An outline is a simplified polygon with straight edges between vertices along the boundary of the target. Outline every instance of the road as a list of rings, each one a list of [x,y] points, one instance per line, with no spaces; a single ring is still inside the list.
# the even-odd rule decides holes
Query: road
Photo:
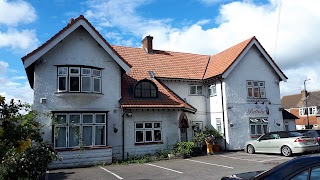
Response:
[[[46,179],[51,180],[60,180],[65,179],[76,180],[84,180],[89,179],[102,180],[106,179],[111,180],[150,180],[192,180],[196,179],[207,180],[220,180],[222,176],[227,176],[236,173],[269,169],[283,162],[290,160],[295,157],[286,157],[278,155],[254,154],[247,154],[244,152],[227,152],[213,155],[194,157],[187,159],[174,159],[142,164],[116,165],[99,166],[84,168],[64,169],[52,170],[47,173]]]

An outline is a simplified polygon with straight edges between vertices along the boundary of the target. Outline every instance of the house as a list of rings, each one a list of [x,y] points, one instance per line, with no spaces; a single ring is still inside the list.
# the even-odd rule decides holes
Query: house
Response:
[[[295,131],[296,129],[296,123],[295,121],[298,117],[292,114],[286,110],[282,110],[282,113],[284,125],[284,130],[287,131]]]
[[[283,108],[297,117],[295,121],[296,121],[296,128],[299,129],[308,129],[308,125],[310,126],[309,128],[316,129],[320,129],[320,115],[319,111],[320,107],[320,91],[309,92],[304,90],[302,90],[300,94],[296,94],[284,96],[282,97],[281,102]]]
[[[246,141],[257,137],[264,132],[282,130],[284,126],[281,109],[279,82],[288,79],[258,41],[256,37],[252,37],[215,55],[205,55],[159,50],[153,49],[153,37],[147,35],[142,41],[142,47],[130,47],[110,45],[83,15],[75,19],[71,19],[68,25],[41,46],[22,58],[29,82],[34,91],[34,107],[43,114],[38,120],[44,124],[44,138],[53,144],[55,148],[64,159],[60,162],[53,163],[52,167],[60,167],[77,166],[124,159],[134,155],[140,155],[151,153],[171,147],[176,143],[182,141],[191,141],[194,134],[207,128],[217,130],[224,137],[221,143],[223,150],[241,150]]]

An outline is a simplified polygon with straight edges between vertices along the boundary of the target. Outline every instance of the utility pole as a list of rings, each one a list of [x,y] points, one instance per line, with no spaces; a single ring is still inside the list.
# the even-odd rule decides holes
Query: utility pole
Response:
[[[307,127],[305,128],[310,129],[309,116],[308,117],[309,111],[309,109],[307,103],[307,97],[306,84],[305,85],[306,81],[310,80],[311,79],[308,79],[304,80],[304,85],[305,99],[305,105],[307,116]]]

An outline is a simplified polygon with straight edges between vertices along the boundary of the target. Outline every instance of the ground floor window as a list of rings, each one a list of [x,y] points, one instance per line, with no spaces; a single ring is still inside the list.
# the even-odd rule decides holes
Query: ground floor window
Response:
[[[86,147],[101,146],[106,146],[106,136],[107,132],[106,128],[107,118],[107,113],[84,113],[76,112],[74,113],[54,113],[53,125],[54,139],[54,148],[76,148],[82,146]]]
[[[269,128],[268,127],[268,118],[249,118],[250,130],[251,137],[252,136],[259,136],[265,133],[267,133]]]
[[[144,143],[161,142],[162,140],[162,123],[160,122],[136,122],[135,125],[135,143]]]

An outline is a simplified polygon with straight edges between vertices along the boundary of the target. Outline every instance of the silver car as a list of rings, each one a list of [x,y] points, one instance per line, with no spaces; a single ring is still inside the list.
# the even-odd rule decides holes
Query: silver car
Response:
[[[251,140],[245,143],[244,148],[246,152],[251,154],[256,153],[272,153],[281,154],[285,156],[291,156],[292,154],[299,153],[318,151],[320,146],[315,138],[304,136],[301,133],[292,131],[282,131],[278,132],[272,132],[262,135],[256,140]]]

